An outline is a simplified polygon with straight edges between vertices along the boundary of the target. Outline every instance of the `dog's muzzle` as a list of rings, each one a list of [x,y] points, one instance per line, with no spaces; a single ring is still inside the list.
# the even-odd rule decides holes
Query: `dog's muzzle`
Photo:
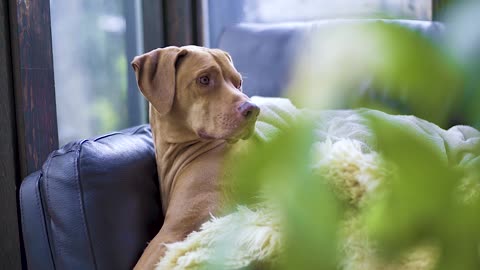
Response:
[[[237,109],[237,110],[246,120],[250,120],[256,118],[260,112],[260,108],[255,104],[251,102],[247,101],[244,101]]]

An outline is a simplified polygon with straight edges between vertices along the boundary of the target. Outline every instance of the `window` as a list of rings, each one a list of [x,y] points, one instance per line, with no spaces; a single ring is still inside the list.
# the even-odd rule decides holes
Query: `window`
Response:
[[[89,137],[143,123],[146,121],[145,103],[138,90],[132,73],[130,69],[130,61],[134,56],[142,53],[143,49],[142,39],[141,0],[126,0],[122,1],[114,0],[50,0],[52,30],[55,86],[59,142],[62,145],[72,140]]]
[[[234,1],[209,0],[208,5],[209,14],[210,46],[216,48],[219,37],[226,26],[241,22],[256,23],[265,23],[295,21],[301,21],[342,18],[390,18],[407,19],[432,20],[432,0],[339,0],[335,1],[327,0],[243,0]]]

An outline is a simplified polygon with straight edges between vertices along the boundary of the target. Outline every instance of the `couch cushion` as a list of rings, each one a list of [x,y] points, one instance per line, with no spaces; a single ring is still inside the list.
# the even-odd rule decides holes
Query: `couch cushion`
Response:
[[[89,140],[84,140],[68,144],[51,154],[40,171],[27,178],[21,186],[22,223],[28,266],[33,269],[48,269],[52,262],[56,269],[131,269],[138,259],[149,241],[159,230],[163,221],[162,217],[153,142],[149,125],[144,125]],[[42,217],[44,222],[37,222]],[[48,256],[45,247],[49,249]]]
[[[443,31],[443,25],[437,22],[408,20],[355,19],[349,20],[329,20],[309,22],[262,24],[257,23],[239,24],[226,29],[220,38],[219,47],[231,54],[235,65],[239,72],[244,75],[244,91],[250,96],[254,95],[267,96],[280,96],[282,92],[289,84],[291,77],[291,72],[297,53],[304,45],[302,40],[309,37],[314,33],[328,33],[328,30],[340,25],[355,24],[386,23],[398,24],[432,38],[437,39]]]

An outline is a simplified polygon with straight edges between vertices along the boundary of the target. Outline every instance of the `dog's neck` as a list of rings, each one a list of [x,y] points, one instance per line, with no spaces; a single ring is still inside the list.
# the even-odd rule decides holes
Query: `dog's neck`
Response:
[[[157,112],[151,108],[150,111],[150,121],[155,148],[158,175],[160,180],[160,188],[163,212],[165,213],[171,196],[170,196],[175,187],[175,179],[187,165],[200,156],[206,154],[212,150],[221,147],[225,147],[229,144],[224,140],[203,140],[184,132],[180,126],[176,125],[159,117]]]

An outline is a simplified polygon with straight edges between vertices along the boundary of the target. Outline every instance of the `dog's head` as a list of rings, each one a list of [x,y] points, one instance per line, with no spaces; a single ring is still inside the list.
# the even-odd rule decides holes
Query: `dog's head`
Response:
[[[136,76],[139,88],[155,110],[159,120],[175,124],[177,131],[181,130],[181,136],[190,139],[197,138],[207,140],[222,139],[233,142],[239,139],[246,139],[253,133],[254,124],[259,113],[259,109],[242,91],[242,78],[233,65],[231,57],[225,51],[194,46],[186,46],[184,47],[168,47],[154,50],[148,53],[135,57],[132,63]]]

